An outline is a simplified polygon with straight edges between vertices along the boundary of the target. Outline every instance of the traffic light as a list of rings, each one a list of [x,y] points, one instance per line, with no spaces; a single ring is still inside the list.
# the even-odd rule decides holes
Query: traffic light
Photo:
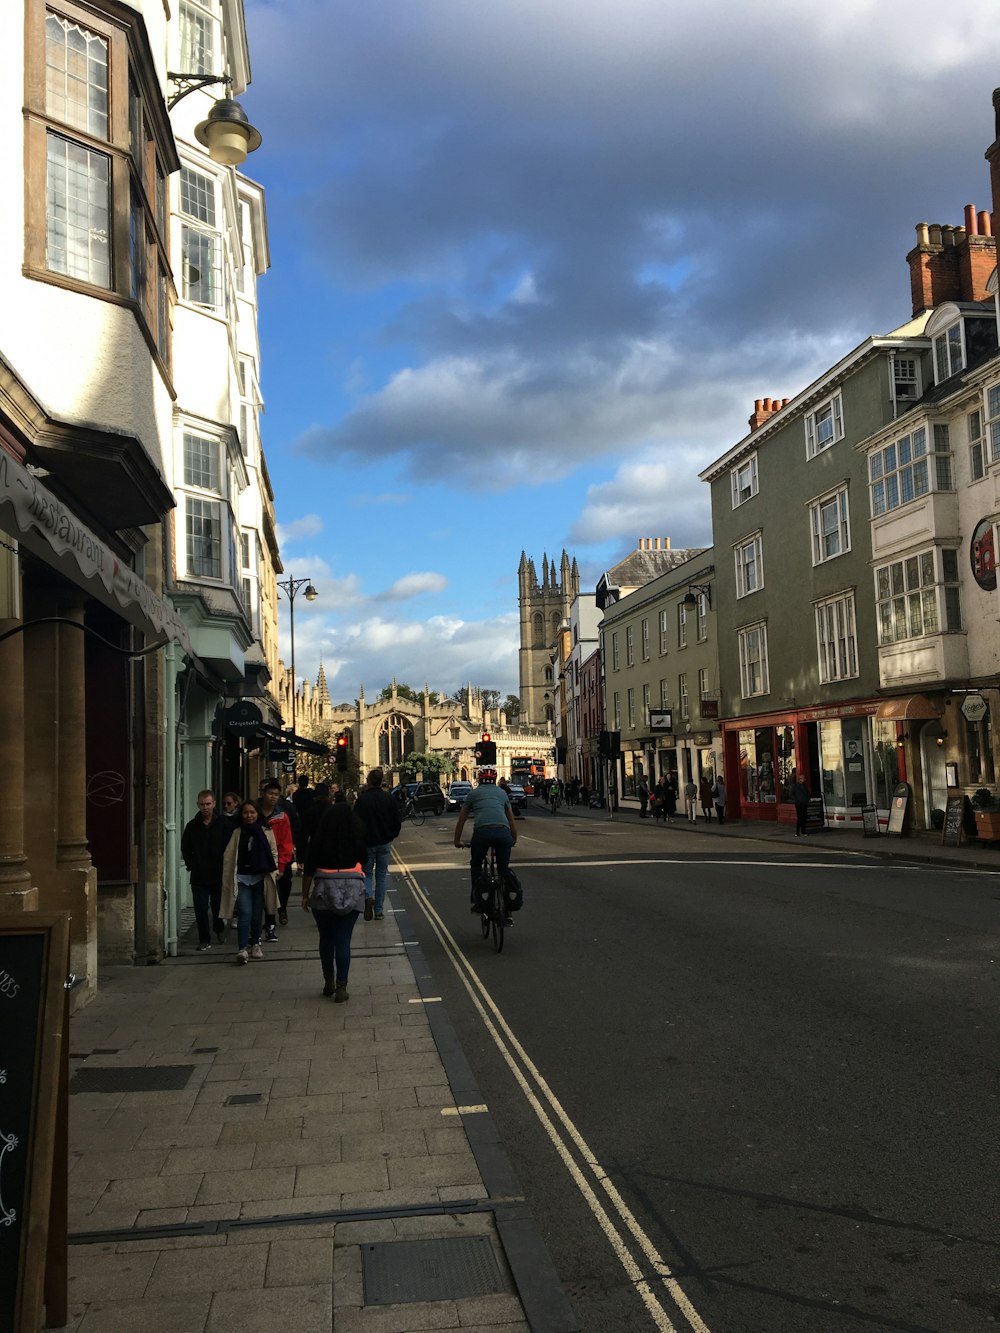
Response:
[[[341,733],[336,740],[336,768],[341,771],[346,770],[349,745],[349,738],[345,733]]]
[[[476,759],[483,765],[495,765],[497,761],[497,748],[496,743],[492,741],[490,733],[483,733],[480,741],[475,750]]]

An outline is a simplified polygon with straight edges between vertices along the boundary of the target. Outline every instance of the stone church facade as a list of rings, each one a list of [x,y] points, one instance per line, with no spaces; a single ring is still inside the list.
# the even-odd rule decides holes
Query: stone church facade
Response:
[[[519,677],[522,722],[529,727],[554,726],[556,683],[553,679],[553,653],[562,626],[569,624],[572,605],[579,592],[579,571],[576,559],[571,560],[564,549],[559,565],[544,554],[540,581],[533,560],[522,551],[518,572],[520,622]]]

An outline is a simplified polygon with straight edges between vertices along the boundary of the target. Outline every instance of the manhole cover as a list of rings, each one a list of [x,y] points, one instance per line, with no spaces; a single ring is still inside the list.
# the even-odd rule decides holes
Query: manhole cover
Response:
[[[186,1086],[195,1065],[178,1065],[177,1066],[101,1067],[80,1068],[73,1075],[69,1083],[69,1094],[86,1093],[155,1092],[183,1090]]]
[[[379,1305],[462,1299],[504,1293],[506,1286],[489,1238],[481,1236],[372,1244],[362,1246],[364,1297],[365,1305]]]

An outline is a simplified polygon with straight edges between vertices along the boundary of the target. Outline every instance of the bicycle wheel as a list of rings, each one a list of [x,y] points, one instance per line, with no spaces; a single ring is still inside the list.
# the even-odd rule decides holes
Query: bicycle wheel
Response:
[[[411,808],[410,819],[413,824],[420,827],[425,821],[425,812],[415,805]]]
[[[481,926],[483,939],[487,939],[489,937],[491,925],[491,918],[485,911],[481,917]]]
[[[490,908],[490,922],[492,934],[493,949],[498,953],[502,951],[504,942],[505,914],[501,898],[501,891],[499,882],[494,880],[491,891]]]

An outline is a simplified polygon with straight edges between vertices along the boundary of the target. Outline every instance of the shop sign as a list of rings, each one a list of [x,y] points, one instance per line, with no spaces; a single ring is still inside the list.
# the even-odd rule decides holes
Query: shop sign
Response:
[[[800,710],[796,716],[799,721],[808,721],[872,715],[876,712],[879,705],[877,701],[869,703],[850,704],[837,707],[823,707]]]
[[[977,722],[983,718],[987,711],[987,704],[981,694],[973,693],[965,696],[961,705],[961,711],[969,722]]]
[[[259,707],[250,700],[240,700],[224,711],[222,715],[223,721],[230,732],[237,734],[255,734],[263,721],[263,716]]]
[[[692,734],[691,739],[692,744],[698,747],[709,747],[712,743],[712,732],[697,732]]]
[[[655,732],[672,731],[672,710],[651,710],[649,714],[649,723],[651,730]]]
[[[703,719],[716,719],[719,715],[719,701],[715,699],[702,698],[700,702],[700,714]]]
[[[997,587],[997,575],[993,517],[988,517],[981,520],[974,529],[970,543],[970,564],[977,585],[987,591],[995,591]]]

